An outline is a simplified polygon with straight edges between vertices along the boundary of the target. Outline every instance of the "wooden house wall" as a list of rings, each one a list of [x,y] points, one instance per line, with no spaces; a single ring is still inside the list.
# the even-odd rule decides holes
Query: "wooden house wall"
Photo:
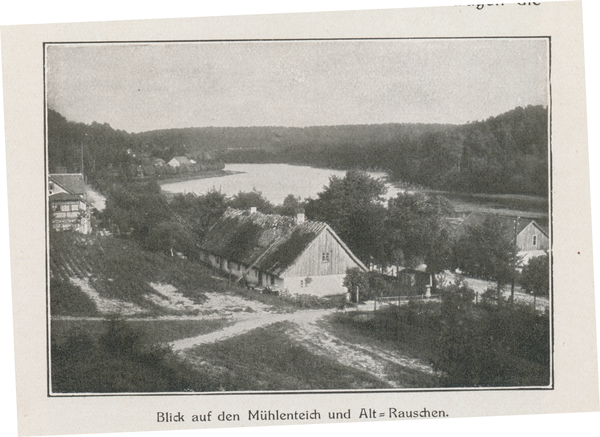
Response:
[[[51,212],[53,215],[53,227],[57,230],[74,230],[81,233],[88,234],[91,232],[91,224],[89,212],[85,203],[80,201],[53,201],[51,204]]]
[[[348,268],[359,267],[354,261],[337,241],[329,230],[325,229],[309,246],[305,252],[298,258],[292,267],[281,275],[283,277],[304,277],[317,276],[340,275],[345,274]],[[323,253],[329,253],[329,261],[325,263],[322,259]]]
[[[345,275],[329,275],[325,276],[293,277],[287,277],[283,278],[282,282],[277,284],[277,288],[285,291],[291,294],[298,294],[320,296],[327,296],[345,294],[347,293],[347,289],[343,286],[343,282]]]
[[[530,223],[517,237],[517,246],[519,251],[549,250],[549,240],[547,236],[539,229],[534,225]],[[537,238],[537,244],[533,246],[533,238],[535,235]]]

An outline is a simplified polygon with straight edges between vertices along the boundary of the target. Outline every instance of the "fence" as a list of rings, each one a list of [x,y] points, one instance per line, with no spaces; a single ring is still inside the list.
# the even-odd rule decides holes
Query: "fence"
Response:
[[[377,305],[383,305],[385,302],[389,305],[395,305],[399,306],[410,301],[435,301],[439,300],[439,295],[432,295],[428,296],[424,295],[411,295],[413,296],[405,295],[400,296],[395,296],[375,297],[374,300],[375,310],[377,309]]]

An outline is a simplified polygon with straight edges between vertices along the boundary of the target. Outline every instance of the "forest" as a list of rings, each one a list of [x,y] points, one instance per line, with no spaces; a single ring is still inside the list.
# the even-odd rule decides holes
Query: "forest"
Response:
[[[60,168],[70,172],[80,172],[83,165],[89,181],[100,186],[108,179],[126,180],[135,178],[135,154],[168,160],[175,156],[207,153],[219,162],[272,163],[306,164],[318,167],[344,169],[375,169],[387,172],[393,181],[439,189],[468,193],[486,193],[548,195],[548,108],[541,106],[518,107],[495,117],[460,125],[420,124],[395,124],[295,127],[217,127],[174,129],[132,133],[114,129],[105,123],[86,124],[71,122],[54,110],[48,109],[48,158],[50,173]]]

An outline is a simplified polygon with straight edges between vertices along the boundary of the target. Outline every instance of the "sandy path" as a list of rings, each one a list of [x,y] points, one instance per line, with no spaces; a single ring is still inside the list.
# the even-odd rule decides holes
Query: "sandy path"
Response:
[[[255,329],[284,321],[304,324],[313,322],[325,315],[330,314],[333,310],[305,310],[292,313],[285,313],[281,314],[273,313],[265,313],[248,315],[234,325],[224,328],[224,329],[195,337],[180,340],[170,343],[171,346],[174,351],[180,351],[204,344],[218,341],[222,341],[235,336],[241,335]]]
[[[399,351],[387,350],[371,345],[352,343],[343,340],[315,324],[316,320],[312,320],[307,323],[298,324],[296,330],[292,335],[313,353],[335,359],[341,364],[370,374],[391,387],[404,387],[397,381],[399,370],[415,371],[438,377],[440,372],[435,372],[431,365],[419,359],[407,356]]]
[[[332,314],[336,310],[303,310],[293,313],[283,314],[265,313],[248,315],[246,319],[224,329],[195,337],[179,340],[171,343],[173,350],[185,353],[185,350],[204,344],[217,342],[240,335],[261,327],[284,321],[294,323],[293,327],[285,333],[315,354],[336,360],[341,364],[367,373],[390,387],[404,387],[399,381],[403,379],[400,374],[407,372],[414,372],[423,373],[432,377],[439,376],[432,366],[419,359],[408,356],[399,351],[387,350],[371,345],[347,342],[332,334],[316,323],[325,316]]]

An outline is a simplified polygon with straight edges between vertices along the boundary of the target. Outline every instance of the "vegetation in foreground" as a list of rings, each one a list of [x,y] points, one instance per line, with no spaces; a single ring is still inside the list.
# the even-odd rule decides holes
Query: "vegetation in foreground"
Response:
[[[147,315],[183,314],[187,311],[158,305],[146,296],[162,297],[150,284],[169,284],[185,297],[195,304],[200,304],[205,301],[204,292],[223,289],[222,281],[212,278],[210,269],[189,260],[144,250],[134,241],[100,236],[87,236],[70,232],[52,232],[50,239],[50,268],[51,272],[50,295],[51,311],[52,315],[84,315],[91,316],[98,315],[95,303],[78,287],[72,284],[72,278],[86,281],[99,296],[119,302],[136,305]],[[187,313],[195,314],[191,308]]]
[[[182,339],[206,334],[220,330],[232,324],[233,320],[222,318],[197,320],[199,319],[175,319],[133,319],[123,320],[131,329],[144,334],[147,342],[156,345],[173,342]],[[75,334],[84,334],[96,342],[106,331],[108,318],[75,320],[69,319],[51,319],[51,333],[53,341],[58,345],[63,345]]]
[[[355,331],[379,341],[393,341],[401,348],[412,352],[423,359],[428,360],[443,373],[440,383],[446,387],[546,386],[550,384],[549,363],[550,358],[549,315],[536,313],[530,307],[494,301],[493,297],[475,305],[473,291],[463,285],[455,285],[444,289],[442,302],[422,302],[412,301],[407,305],[379,310],[371,319],[363,320],[355,316],[337,316],[334,322],[341,326],[351,335]]]
[[[176,354],[167,346],[150,341],[151,336],[136,322],[128,322],[118,319],[111,319],[101,323],[99,335],[83,330],[74,335],[59,338],[53,335],[52,346],[52,389],[54,393],[107,393],[244,391],[385,388],[385,384],[370,375],[339,364],[333,359],[315,355],[288,337],[285,332],[289,327],[289,323],[280,323],[220,342],[197,347],[187,355],[201,364],[194,364]]]
[[[148,340],[141,330],[133,328],[131,324],[115,318],[106,321],[102,335],[96,338],[85,332],[70,336],[63,343],[53,337],[51,348],[52,390],[55,393],[120,393],[153,392],[216,391],[219,387],[209,376],[198,371],[190,364],[174,354],[168,346],[158,345]]]
[[[200,346],[188,352],[188,356],[207,362],[206,366],[215,372],[215,377],[235,385],[223,385],[227,391],[309,390],[350,389],[387,388],[386,384],[364,372],[339,364],[335,359],[313,354],[308,349],[291,338],[287,333],[291,326],[290,322],[280,322],[264,328],[258,328],[246,334],[234,337],[224,341]]]

